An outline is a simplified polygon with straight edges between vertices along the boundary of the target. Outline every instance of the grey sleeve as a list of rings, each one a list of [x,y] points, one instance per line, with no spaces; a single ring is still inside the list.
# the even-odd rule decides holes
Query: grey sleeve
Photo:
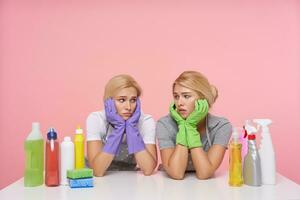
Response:
[[[168,129],[162,122],[158,121],[156,127],[156,135],[158,140],[159,148],[162,149],[175,147],[175,141],[172,140],[170,131]]]
[[[231,126],[230,122],[228,122],[222,125],[217,129],[213,144],[218,144],[224,146],[226,148],[227,148],[232,132],[232,124]]]

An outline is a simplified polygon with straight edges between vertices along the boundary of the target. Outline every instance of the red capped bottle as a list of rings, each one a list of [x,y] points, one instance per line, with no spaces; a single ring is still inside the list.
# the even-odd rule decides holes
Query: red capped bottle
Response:
[[[56,133],[54,128],[50,128],[48,134],[47,133],[46,152],[46,163],[45,180],[45,184],[48,186],[58,186],[59,184],[59,144],[57,140],[57,133]]]

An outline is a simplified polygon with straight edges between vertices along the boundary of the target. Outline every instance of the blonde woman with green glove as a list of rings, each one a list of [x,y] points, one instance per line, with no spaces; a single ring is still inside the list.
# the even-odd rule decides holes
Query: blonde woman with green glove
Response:
[[[205,76],[198,72],[194,71],[185,71],[177,78],[173,84],[173,94],[174,102],[170,104],[169,115],[161,118],[157,123],[156,132],[160,148],[163,167],[169,176],[174,179],[183,179],[186,171],[195,171],[198,179],[207,179],[213,176],[215,172],[220,165],[224,157],[230,137],[231,137],[232,127],[230,123],[226,118],[215,116],[209,113],[209,110],[215,101],[218,95],[217,89],[211,85]]]

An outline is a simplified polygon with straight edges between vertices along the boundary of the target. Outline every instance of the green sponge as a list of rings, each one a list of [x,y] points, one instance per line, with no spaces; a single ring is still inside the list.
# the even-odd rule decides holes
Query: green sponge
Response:
[[[67,170],[67,177],[71,179],[73,179],[88,178],[93,177],[93,170],[89,168],[84,168],[82,169],[77,169],[71,170]]]

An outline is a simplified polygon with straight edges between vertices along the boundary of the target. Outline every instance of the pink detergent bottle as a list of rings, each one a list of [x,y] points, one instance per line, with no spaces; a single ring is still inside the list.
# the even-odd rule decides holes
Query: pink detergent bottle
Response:
[[[57,133],[56,133],[54,128],[50,128],[48,134],[47,134],[46,151],[46,165],[45,180],[45,184],[48,186],[58,186],[59,184],[59,144],[57,140]]]

